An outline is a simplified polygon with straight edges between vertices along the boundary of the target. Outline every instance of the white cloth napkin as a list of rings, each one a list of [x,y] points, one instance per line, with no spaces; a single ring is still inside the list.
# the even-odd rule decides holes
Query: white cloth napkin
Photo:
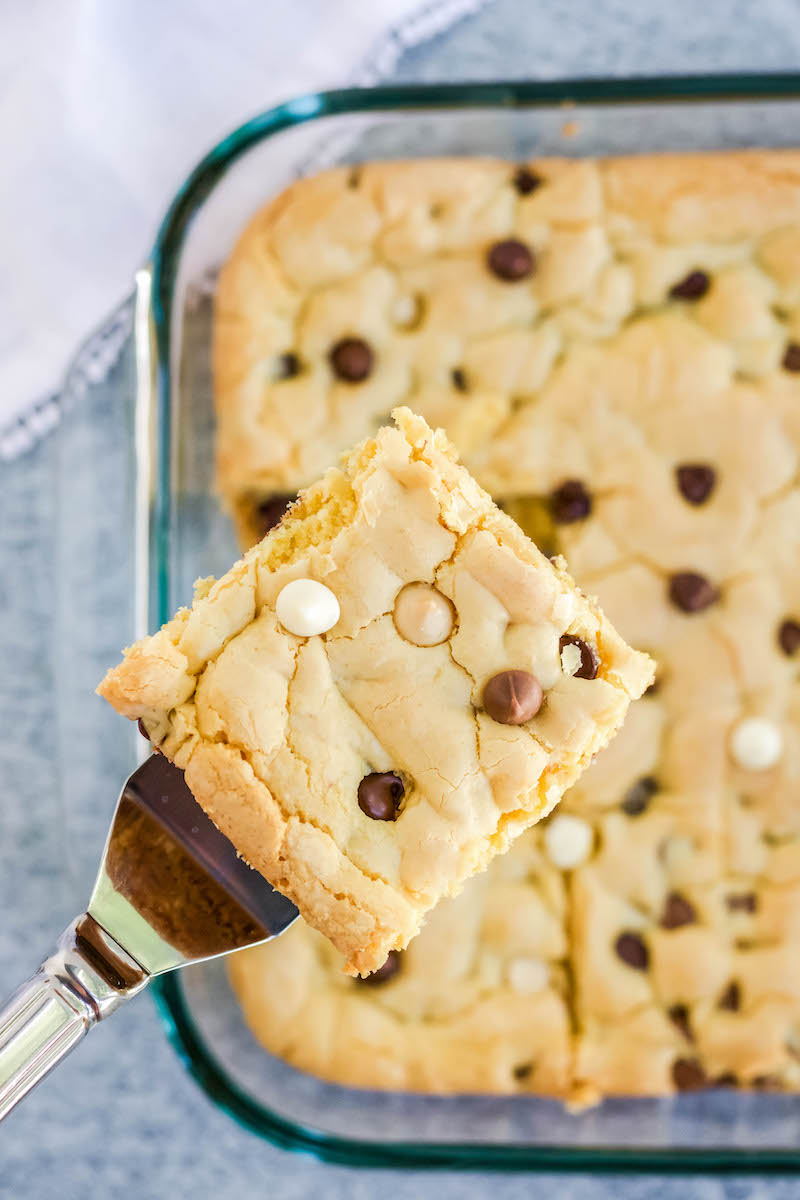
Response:
[[[89,0],[30,0],[0,8],[0,145],[4,150],[0,181],[0,457],[15,455],[58,417],[56,407],[40,401],[58,388],[70,355],[95,324],[126,294],[170,197],[200,156],[231,128],[271,104],[304,91],[355,82],[372,83],[390,70],[403,48],[433,35],[486,0],[481,0],[319,0],[117,0],[112,4]]]

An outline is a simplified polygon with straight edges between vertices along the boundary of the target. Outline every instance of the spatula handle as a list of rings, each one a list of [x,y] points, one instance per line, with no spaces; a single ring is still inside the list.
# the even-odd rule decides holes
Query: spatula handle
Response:
[[[0,1012],[0,1120],[70,1052],[94,1024],[108,1015],[147,984],[149,976],[87,913],[71,924],[59,940],[57,950],[15,994]]]

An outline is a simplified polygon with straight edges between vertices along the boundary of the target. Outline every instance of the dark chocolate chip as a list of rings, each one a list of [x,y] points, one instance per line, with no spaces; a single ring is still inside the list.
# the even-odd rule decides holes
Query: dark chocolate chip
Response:
[[[567,480],[552,491],[549,500],[550,513],[554,521],[558,523],[572,523],[586,518],[590,515],[592,508],[592,497],[580,480]]]
[[[800,344],[793,342],[789,342],[786,347],[782,361],[782,366],[787,370],[791,372],[796,372],[800,371]]]
[[[298,497],[293,494],[279,494],[259,503],[255,511],[255,520],[262,538],[272,529],[279,524],[289,507]]]
[[[528,1062],[517,1065],[513,1069],[513,1077],[519,1081],[523,1081],[531,1075],[533,1070],[533,1063]]]
[[[738,1077],[732,1072],[728,1071],[721,1074],[714,1079],[713,1085],[717,1087],[727,1087],[736,1088],[739,1084]]]
[[[362,382],[371,374],[374,362],[374,357],[372,349],[364,340],[357,338],[346,338],[336,342],[329,352],[329,360],[333,370],[337,377],[345,382],[354,383]]]
[[[622,809],[628,816],[638,816],[647,808],[653,796],[658,790],[658,784],[655,778],[651,776],[643,776],[630,787],[621,804]]]
[[[683,612],[693,614],[703,611],[719,599],[719,591],[705,576],[688,570],[671,575],[669,582],[669,597],[673,604]]]
[[[753,891],[748,893],[730,894],[726,897],[727,908],[732,912],[739,911],[752,914],[757,911],[758,903],[758,897]]]
[[[391,821],[396,820],[398,807],[404,795],[404,786],[401,779],[396,774],[375,772],[364,777],[359,784],[357,793],[359,806],[366,815],[374,820]]]
[[[715,485],[716,479],[716,473],[713,467],[705,464],[695,463],[688,463],[677,466],[675,471],[678,489],[686,501],[694,505],[700,505],[708,499]]]
[[[393,977],[399,972],[402,962],[401,952],[397,950],[391,950],[388,954],[387,958],[383,964],[370,974],[360,979],[360,983],[368,985],[375,985],[384,983]]]
[[[647,970],[649,963],[649,952],[645,943],[639,934],[631,932],[626,932],[619,935],[614,946],[617,956],[627,965],[638,970]]]
[[[673,1064],[672,1069],[672,1077],[675,1087],[680,1091],[695,1091],[703,1089],[709,1086],[709,1081],[698,1059],[677,1058]]]
[[[753,1088],[760,1091],[770,1091],[774,1092],[783,1090],[783,1083],[779,1076],[767,1074],[763,1074],[753,1078],[752,1083]]]
[[[788,656],[793,656],[800,648],[800,622],[791,618],[787,618],[782,623],[778,632],[778,642],[784,654]]]
[[[678,892],[671,892],[667,896],[660,921],[662,927],[669,930],[681,927],[685,925],[695,923],[697,919],[696,912],[692,904]]]
[[[518,194],[525,196],[530,194],[540,187],[544,182],[543,178],[535,173],[525,166],[520,166],[515,173],[512,182]]]
[[[297,355],[292,352],[288,352],[280,355],[277,361],[276,378],[280,380],[291,378],[300,373],[300,361]]]
[[[460,392],[465,392],[468,390],[468,386],[466,376],[464,371],[461,367],[456,367],[451,372],[451,379],[453,387]]]
[[[483,708],[492,719],[502,724],[521,725],[531,719],[540,709],[543,697],[542,688],[534,676],[528,672],[516,669],[509,669],[498,673],[486,683],[483,693]]]
[[[721,996],[718,1002],[718,1007],[723,1010],[732,1011],[739,1011],[741,1006],[741,990],[738,981],[731,981]]]
[[[684,1004],[679,1003],[671,1006],[666,1012],[669,1018],[688,1041],[694,1041],[694,1036],[692,1032],[688,1007]]]
[[[509,282],[519,281],[531,275],[534,271],[535,261],[532,251],[526,244],[516,239],[510,239],[498,242],[491,246],[487,258],[488,267],[494,275],[503,280]]]
[[[139,719],[137,723],[137,727],[140,734],[145,740],[150,741],[150,737],[145,727],[142,719]]]
[[[702,298],[710,288],[710,277],[706,272],[699,270],[694,270],[673,286],[669,291],[670,298],[693,301]]]
[[[578,647],[581,661],[578,670],[574,672],[574,677],[589,680],[595,679],[600,663],[599,656],[595,648],[579,637],[565,634],[559,638],[559,650],[563,651],[566,646],[571,645]]]

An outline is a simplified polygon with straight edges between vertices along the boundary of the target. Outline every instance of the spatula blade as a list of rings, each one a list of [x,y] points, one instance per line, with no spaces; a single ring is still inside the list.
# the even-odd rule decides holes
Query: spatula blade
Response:
[[[152,975],[194,961],[199,961],[268,939],[284,931],[297,915],[297,909],[239,857],[230,841],[218,830],[195,801],[184,780],[183,771],[155,752],[132,774],[122,789],[89,908],[90,915]]]

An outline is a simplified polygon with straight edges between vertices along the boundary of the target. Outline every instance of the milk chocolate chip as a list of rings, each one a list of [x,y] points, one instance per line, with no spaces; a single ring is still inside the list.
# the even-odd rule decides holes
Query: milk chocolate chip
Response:
[[[709,1085],[709,1081],[699,1061],[695,1059],[678,1058],[673,1064],[672,1076],[675,1087],[680,1091],[695,1091],[703,1089]]]
[[[703,611],[719,599],[719,593],[715,586],[704,576],[698,573],[689,571],[675,573],[671,577],[669,583],[669,597],[673,604],[683,612],[693,614]]]
[[[628,816],[638,816],[647,808],[653,795],[658,791],[658,784],[655,778],[651,776],[643,776],[630,787],[621,804],[622,809]]]
[[[292,352],[287,352],[279,356],[276,363],[275,376],[276,380],[282,380],[294,377],[300,372],[300,361],[297,355]]]
[[[670,892],[666,899],[660,922],[662,927],[669,930],[677,928],[696,922],[697,918],[695,909],[689,901],[678,892]]]
[[[800,372],[800,344],[791,341],[786,347],[782,361],[783,368],[791,372]]]
[[[741,1004],[741,990],[738,982],[732,981],[724,991],[718,1002],[718,1007],[723,1010],[730,1011],[739,1011]]]
[[[632,932],[624,932],[617,937],[614,948],[617,956],[627,965],[634,969],[641,970],[646,970],[649,964],[649,952],[645,943],[639,934]]]
[[[454,389],[461,392],[468,392],[468,387],[465,371],[460,367],[456,367],[451,372],[451,379]]]
[[[590,515],[592,508],[592,497],[580,480],[567,480],[551,492],[549,502],[550,512],[554,521],[558,523],[571,523],[584,519]]]
[[[494,275],[504,281],[513,282],[521,280],[529,276],[533,273],[535,262],[533,253],[526,244],[516,239],[509,239],[495,243],[490,249],[487,258],[488,267]]]
[[[702,298],[710,288],[710,278],[707,273],[701,270],[694,270],[671,288],[669,294],[671,298],[692,301]]]
[[[526,196],[530,194],[543,184],[544,180],[538,175],[525,166],[520,166],[517,170],[512,181],[512,183],[519,195]]]
[[[794,655],[800,648],[800,622],[791,618],[787,618],[782,623],[778,632],[778,642],[784,654],[790,657]]]
[[[600,660],[595,648],[579,637],[572,635],[562,635],[559,640],[559,649],[561,653],[566,646],[575,646],[580,654],[580,666],[573,673],[573,677],[589,680],[596,678]]]
[[[397,950],[390,950],[384,963],[373,972],[359,980],[360,983],[368,985],[375,985],[384,983],[397,974],[400,970],[402,959],[401,952]]]
[[[485,686],[483,693],[483,708],[491,718],[499,723],[511,725],[521,725],[528,721],[539,711],[543,697],[542,689],[535,677],[526,671],[512,669],[501,672],[492,677]]]
[[[755,892],[750,893],[730,894],[726,897],[727,908],[732,912],[739,911],[754,914],[757,910],[758,898]]]
[[[273,528],[279,524],[289,507],[298,497],[293,494],[279,494],[259,503],[255,511],[255,519],[260,535],[264,537]]]
[[[715,485],[716,475],[714,468],[706,464],[692,463],[678,465],[675,471],[678,488],[685,500],[695,506],[702,504],[708,499]]]
[[[375,772],[364,777],[358,787],[358,804],[362,811],[369,817],[376,820],[393,821],[397,819],[397,809],[404,795],[404,786],[401,779],[396,774]]]
[[[691,1029],[688,1006],[679,1003],[671,1006],[667,1011],[668,1017],[684,1036],[687,1040],[692,1041],[695,1039]]]
[[[364,381],[372,373],[374,358],[373,351],[366,341],[358,338],[346,338],[337,342],[331,349],[329,355],[329,361],[336,376],[345,382],[356,383]]]

